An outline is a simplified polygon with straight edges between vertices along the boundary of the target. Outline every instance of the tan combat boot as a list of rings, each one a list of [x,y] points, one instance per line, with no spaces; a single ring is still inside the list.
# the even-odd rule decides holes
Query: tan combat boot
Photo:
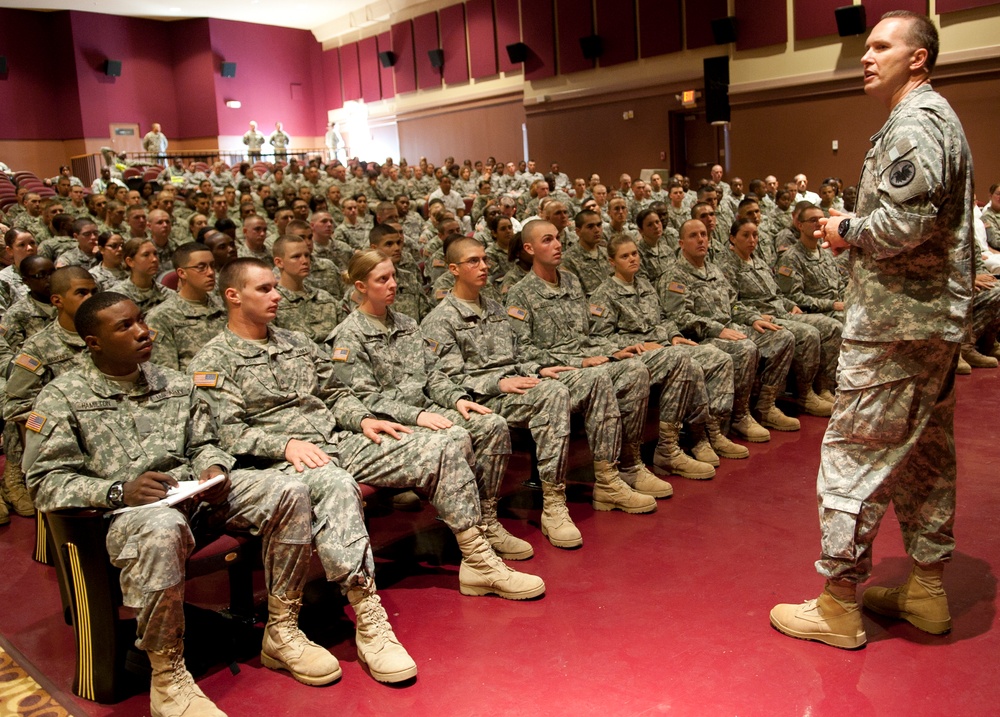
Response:
[[[7,501],[16,513],[23,517],[34,517],[36,513],[33,502],[26,487],[24,474],[20,464],[17,460],[7,460],[4,468],[3,480]]]
[[[819,391],[817,395],[824,401],[831,403],[835,403],[835,394],[828,388],[824,388],[823,390]]]
[[[200,689],[186,668],[183,657],[183,643],[179,642],[174,648],[156,652],[147,651],[152,670],[150,693],[150,717],[227,717]]]
[[[970,375],[972,372],[972,367],[965,359],[960,351],[957,361],[955,372],[956,375]]]
[[[530,574],[517,572],[508,567],[494,552],[478,527],[475,526],[456,534],[456,539],[463,556],[459,573],[460,591],[463,595],[480,596],[495,594],[503,598],[514,600],[521,600],[537,597],[545,592],[545,585],[541,578]]]
[[[328,684],[340,678],[342,671],[337,659],[326,649],[309,640],[298,627],[298,617],[301,606],[301,592],[289,591],[284,598],[273,595],[268,595],[268,607],[269,615],[264,634],[261,653],[262,664],[270,669],[288,671],[294,679],[304,684],[316,686]]]
[[[418,667],[396,637],[375,588],[374,581],[369,578],[364,585],[348,591],[348,599],[355,612],[356,620],[356,643],[358,656],[361,663],[367,665],[373,678],[380,682],[387,683],[401,682],[416,676]]]
[[[713,478],[715,474],[715,470],[713,466],[707,463],[703,463],[688,456],[682,451],[678,444],[680,424],[660,421],[659,426],[659,439],[654,454],[654,472],[659,475],[675,475],[696,480],[705,480]]]
[[[846,589],[828,584],[819,597],[800,604],[778,604],[770,611],[770,621],[773,627],[784,634],[800,639],[817,641],[832,646],[845,649],[859,648],[866,643],[866,636],[859,607],[853,594],[855,588]]]
[[[543,501],[543,508],[541,516],[541,532],[550,542],[553,546],[561,548],[574,548],[582,546],[583,542],[581,533],[571,519],[566,504],[565,484],[559,484],[542,481]]]
[[[720,457],[730,459],[744,459],[749,457],[749,450],[745,447],[733,442],[721,432],[720,423],[718,418],[710,416],[705,425],[705,429],[708,435],[708,439],[715,454]],[[766,430],[759,427],[758,429],[766,433]]]
[[[623,482],[615,465],[607,461],[594,461],[595,484],[592,495],[592,505],[595,510],[602,511],[609,511],[617,509],[627,513],[638,514],[656,511],[656,502],[654,498],[637,492]]]
[[[775,404],[777,386],[761,386],[756,408],[761,417],[759,423],[763,427],[786,432],[800,430],[800,423],[798,419],[786,416]]]
[[[879,614],[905,620],[924,632],[932,634],[944,634],[951,630],[951,621],[947,599],[942,582],[943,566],[939,565],[929,568],[925,568],[915,565],[904,584],[895,588],[873,587],[866,589],[863,594],[863,606]]]
[[[6,525],[10,523],[9,510],[4,491],[0,487],[0,526]]]
[[[667,498],[673,495],[673,489],[670,483],[659,478],[649,471],[642,458],[640,445],[638,441],[625,444],[622,449],[621,460],[618,466],[618,474],[622,481],[636,492],[656,498]]]
[[[972,368],[996,368],[998,365],[998,359],[992,356],[987,356],[980,353],[973,344],[963,344],[960,351],[961,358]]]
[[[832,415],[833,404],[832,401],[826,401],[823,399],[810,388],[797,400],[805,412],[811,415],[822,417],[828,417]]]
[[[695,439],[695,443],[691,450],[691,454],[695,460],[712,466],[717,468],[720,464],[720,458],[714,449],[707,431],[707,424],[692,425],[689,427]]]
[[[770,433],[757,422],[748,411],[741,416],[734,416],[730,426],[730,431],[741,437],[745,440],[756,443],[767,442],[770,440]]]
[[[392,505],[395,510],[407,512],[418,512],[422,510],[422,506],[420,498],[413,490],[407,490],[395,494],[392,498]]]
[[[530,558],[534,555],[532,545],[526,541],[512,535],[500,523],[497,516],[498,498],[481,500],[482,524],[482,531],[490,545],[500,558],[507,560],[525,560]]]

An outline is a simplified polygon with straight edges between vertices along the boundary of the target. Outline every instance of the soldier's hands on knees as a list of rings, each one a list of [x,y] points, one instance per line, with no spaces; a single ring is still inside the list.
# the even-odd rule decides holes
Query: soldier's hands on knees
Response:
[[[456,402],[456,410],[461,414],[464,419],[468,420],[473,412],[484,415],[492,413],[490,408],[466,399],[461,399]]]
[[[691,346],[698,346],[697,342],[693,341],[682,336],[675,336],[671,341],[671,345],[676,346],[680,345]]]
[[[367,418],[361,421],[362,430],[364,435],[377,444],[381,444],[381,434],[386,434],[397,440],[404,434],[413,432],[412,428],[403,425],[395,422],[371,418]]]
[[[611,355],[618,360],[624,360],[635,356],[642,351],[634,345],[634,346],[625,347]]]
[[[610,359],[606,356],[595,356],[593,357],[588,357],[583,359],[582,364],[583,368],[598,366],[608,362]]]
[[[551,367],[546,367],[539,370],[539,375],[545,378],[558,379],[559,375],[564,372],[577,370],[577,367],[561,366],[553,366]]]
[[[524,394],[526,390],[532,388],[539,383],[539,379],[534,377],[513,376],[502,379],[498,382],[498,387],[502,393],[509,394]],[[542,369],[543,372],[547,369]]]
[[[125,482],[123,486],[123,501],[128,506],[144,505],[161,500],[166,497],[167,491],[170,487],[177,486],[177,480],[168,474],[152,471],[146,471],[133,480]]]
[[[297,439],[290,439],[285,448],[285,459],[294,467],[297,472],[302,472],[307,468],[315,468],[328,464],[331,459],[324,451],[317,446],[308,442]]]
[[[418,416],[416,422],[418,426],[434,430],[444,430],[451,427],[453,424],[451,420],[439,414],[427,411],[422,411]]]
[[[753,328],[760,333],[765,333],[765,331],[778,331],[782,329],[782,327],[764,319],[753,322]]]
[[[225,476],[225,480],[201,494],[201,500],[210,504],[215,505],[223,502],[227,497],[231,487],[231,482],[228,476],[222,467],[214,465],[205,469],[199,476],[199,482],[204,482],[220,475]]]

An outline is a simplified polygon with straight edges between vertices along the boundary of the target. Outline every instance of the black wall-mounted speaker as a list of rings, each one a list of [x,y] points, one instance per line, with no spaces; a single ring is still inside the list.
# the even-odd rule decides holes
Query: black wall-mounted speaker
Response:
[[[866,11],[864,5],[852,5],[839,7],[834,10],[838,31],[839,37],[845,37],[863,34],[866,30]]]
[[[383,52],[379,52],[378,56],[381,66],[385,68],[393,67],[396,63],[396,57],[394,53],[390,51]]]
[[[582,53],[585,59],[592,60],[599,58],[603,53],[603,43],[602,38],[598,35],[592,35],[580,38],[579,42],[581,47]]]
[[[6,75],[8,71],[8,67],[7,60],[6,56],[0,56],[0,75]]]
[[[106,76],[113,77],[118,77],[121,75],[122,65],[122,61],[107,59],[104,64],[104,72]]]
[[[737,38],[737,21],[736,17],[731,16],[710,21],[713,37],[715,44],[727,44],[736,42]]]
[[[442,68],[444,64],[444,51],[439,49],[428,50],[428,57],[433,68]]]
[[[706,121],[712,124],[730,121],[730,107],[728,94],[729,80],[729,60],[728,56],[707,58],[703,59],[705,93]]]
[[[223,62],[221,66],[221,76],[225,78],[235,78],[236,76],[237,64],[234,62]]]
[[[524,63],[528,57],[528,46],[522,42],[518,42],[507,45],[506,49],[510,63]]]

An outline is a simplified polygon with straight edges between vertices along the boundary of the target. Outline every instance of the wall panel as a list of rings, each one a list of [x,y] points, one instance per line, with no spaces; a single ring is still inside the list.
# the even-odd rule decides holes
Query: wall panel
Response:
[[[838,7],[849,4],[846,0],[794,0],[793,9],[795,40],[799,41],[837,34],[837,28],[834,11]]]
[[[381,96],[384,100],[395,96],[394,86],[393,67],[382,67],[380,60],[378,64],[380,74]],[[377,35],[377,50],[379,53],[386,52],[394,52],[390,32],[386,31]]]
[[[636,8],[634,2],[623,2],[619,0],[596,0],[597,30],[603,41],[603,53],[600,58],[600,66],[605,67],[635,61],[638,57],[638,46],[636,32]]]
[[[863,0],[862,4],[866,7],[866,21],[869,29],[873,28],[883,14],[892,10],[906,10],[921,14],[928,14],[928,0]]]
[[[553,0],[521,0],[522,14],[530,18],[530,22],[526,22],[523,28],[523,42],[529,46],[529,56],[524,66],[526,80],[539,80],[556,75],[555,50],[555,36]]]
[[[442,78],[441,69],[432,67],[428,55],[428,51],[439,48],[438,23],[437,13],[432,12],[413,19],[414,43],[414,48],[416,60],[417,84],[420,89],[426,89],[440,87]]]
[[[358,43],[351,43],[340,48],[340,56],[342,87],[343,101],[354,101],[362,99],[362,90],[358,51]]]
[[[343,95],[341,79],[340,58],[339,48],[332,48],[323,52],[323,71],[327,109],[337,109],[343,106]]]
[[[746,50],[786,43],[788,39],[787,26],[787,0],[735,0],[735,14],[738,25],[736,50]]]
[[[1000,4],[1000,0],[937,0],[936,5],[936,11],[939,13],[946,13],[994,5]]]
[[[457,4],[439,10],[441,42],[441,47],[444,53],[444,60],[443,75],[445,83],[449,85],[458,84],[469,80],[468,54],[466,41],[465,8],[463,4]]]
[[[378,51],[377,38],[373,36],[359,41],[358,46],[359,66],[362,90],[362,99],[367,103],[377,102],[381,99],[380,74],[380,66],[377,55]]]
[[[498,71],[497,62],[497,44],[493,13],[493,5],[492,0],[467,0],[466,5],[466,18],[468,33],[471,78],[482,78],[496,75]]]
[[[556,22],[559,41],[558,54],[558,67],[561,75],[595,68],[595,62],[583,57],[579,39],[593,34],[592,0],[556,0]]]
[[[652,57],[681,51],[683,47],[683,30],[681,6],[682,0],[638,0],[638,20],[640,53],[642,57]]]
[[[516,43],[521,41],[519,0],[495,0],[496,35],[498,56],[498,64],[501,72],[508,72],[519,71],[523,69],[521,63],[510,63],[506,49],[507,45]]]
[[[524,107],[520,99],[466,109],[421,114],[414,117],[397,117],[400,155],[413,163],[422,155],[439,165],[446,156],[453,156],[460,164],[465,158],[484,159],[490,154],[499,159],[518,161],[523,153],[521,127],[524,122]]]
[[[711,21],[728,16],[728,5],[727,0],[685,0],[686,48],[693,49],[710,46],[715,44],[711,29]]]
[[[397,62],[393,69],[395,84],[395,89],[397,93],[411,92],[417,89],[412,22],[407,19],[406,21],[392,25],[390,32],[393,51],[396,55]]]

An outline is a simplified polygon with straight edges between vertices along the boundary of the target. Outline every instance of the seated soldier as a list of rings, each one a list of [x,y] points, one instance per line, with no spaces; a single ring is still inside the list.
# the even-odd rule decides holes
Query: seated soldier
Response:
[[[305,684],[328,684],[342,675],[338,662],[329,652],[308,640],[297,628],[297,616],[310,558],[309,492],[304,484],[276,471],[233,470],[235,460],[217,447],[211,417],[196,397],[189,377],[148,363],[153,343],[136,304],[123,295],[106,291],[83,303],[75,316],[75,330],[87,344],[91,359],[78,370],[60,375],[43,388],[26,422],[27,438],[24,463],[33,496],[41,512],[78,508],[114,509],[155,503],[181,482],[223,479],[191,501],[171,507],[151,506],[114,515],[109,522],[106,546],[113,565],[121,569],[120,580],[124,604],[137,610],[137,647],[146,651],[151,664],[150,713],[157,717],[205,716],[225,717],[199,689],[185,666],[183,651],[184,619],[184,563],[196,546],[191,526],[202,521],[208,512],[224,516],[227,529],[252,530],[262,536],[269,614],[261,651],[264,666],[285,668]]]
[[[230,318],[226,330],[207,344],[191,364],[198,387],[220,424],[220,446],[234,453],[238,460],[300,473],[308,485],[318,519],[315,537],[317,551],[329,578],[341,582],[352,604],[374,594],[373,558],[360,510],[360,493],[354,481],[382,487],[415,488],[426,496],[455,535],[463,557],[458,577],[462,595],[496,594],[509,599],[526,599],[541,595],[545,589],[542,579],[511,570],[496,556],[480,529],[481,518],[469,434],[458,427],[432,433],[376,418],[334,375],[332,361],[347,361],[349,355],[326,356],[303,335],[271,326],[281,298],[271,268],[255,259],[237,259],[220,274],[220,284]],[[411,662],[384,621],[385,632],[377,633],[377,647],[384,647],[388,663]],[[375,671],[383,672],[370,661],[381,658],[373,646],[362,651],[362,627],[359,623],[359,655]],[[356,508],[348,521],[330,516],[329,508],[347,501]],[[396,671],[385,668],[389,682],[415,675],[415,666],[397,670],[406,677],[393,677]]]
[[[224,308],[216,293],[216,267],[212,251],[205,245],[189,241],[174,252],[172,260],[178,276],[178,290],[148,312],[146,322],[154,334],[152,361],[162,366],[184,371],[196,353],[212,338],[224,329],[226,317]]]
[[[98,242],[100,262],[89,270],[94,279],[99,291],[109,290],[111,286],[128,277],[128,273],[124,266],[123,252],[124,238],[117,232],[104,231],[98,237]]]
[[[590,310],[578,279],[571,273],[559,270],[562,251],[555,226],[543,220],[535,220],[525,225],[521,233],[523,248],[532,259],[532,269],[507,294],[507,313],[524,360],[543,365],[566,365],[607,374],[616,395],[621,431],[606,437],[610,441],[595,452],[595,483],[592,500],[595,510],[608,511],[617,509],[630,513],[645,513],[656,510],[655,498],[672,495],[672,487],[649,472],[642,462],[640,447],[648,402],[649,372],[640,361],[632,359],[637,350],[635,346],[620,350],[605,339],[592,335],[589,328]],[[573,381],[574,371],[565,380]]]
[[[794,221],[799,240],[789,246],[776,263],[775,280],[781,292],[804,312],[824,314],[843,322],[844,312],[844,293],[848,279],[841,274],[833,254],[828,250],[821,248],[814,233],[823,214],[817,207],[804,207]]]
[[[74,221],[71,235],[76,242],[76,246],[58,256],[54,263],[56,268],[71,266],[80,266],[88,270],[97,265],[98,259],[95,253],[98,245],[99,230],[93,219],[83,218]]]
[[[9,307],[28,293],[28,288],[20,273],[19,266],[26,257],[37,254],[38,246],[34,238],[29,232],[11,228],[4,233],[4,245],[3,249],[5,260],[9,264],[0,271],[0,316],[4,313]]]
[[[759,313],[742,305],[720,268],[707,259],[710,239],[706,225],[695,218],[683,224],[680,234],[680,253],[672,271],[661,277],[656,288],[665,317],[673,320],[685,336],[700,343],[710,343],[731,355],[734,363],[734,406],[731,430],[751,442],[770,441],[770,434],[762,425],[785,431],[799,430],[799,421],[784,415],[775,405],[776,393],[784,388],[794,349],[794,339],[790,332],[762,318]],[[756,408],[762,419],[760,426],[749,413],[750,394],[759,371],[761,386]]]
[[[740,459],[749,457],[748,449],[731,442],[720,430],[732,411],[734,384],[733,359],[715,346],[701,345],[683,336],[673,321],[664,316],[655,290],[649,281],[640,275],[640,251],[629,237],[619,235],[608,243],[607,254],[616,274],[592,296],[591,327],[593,332],[623,346],[641,343],[644,349],[638,356],[650,371],[651,384],[661,384],[659,417],[660,439],[654,454],[654,471],[661,474],[676,473],[684,477],[699,479],[714,477],[714,471],[708,471],[704,466],[718,467],[721,457]],[[677,436],[682,423],[687,421],[697,441],[692,450],[694,461],[683,454],[677,443]]]
[[[579,281],[586,296],[592,295],[612,274],[602,254],[601,249],[603,224],[598,213],[586,210],[576,214],[575,221],[578,243],[565,250],[562,260],[562,268],[573,273]]]
[[[113,285],[110,290],[127,296],[135,302],[144,314],[176,292],[159,283],[157,277],[160,273],[160,265],[156,245],[148,238],[131,238],[126,241],[123,250],[123,258],[129,273],[128,278],[122,280]]]
[[[476,457],[476,469],[484,533],[494,551],[503,559],[518,560],[530,558],[534,551],[530,544],[508,533],[499,521],[496,513],[499,492],[511,450],[507,423],[489,409],[470,400],[465,391],[437,369],[435,355],[426,348],[415,320],[392,309],[396,288],[393,262],[378,250],[370,250],[353,257],[349,267],[350,280],[362,298],[361,304],[333,332],[326,341],[327,354],[334,356],[345,356],[347,360],[333,362],[335,374],[372,412],[407,425],[416,425],[436,432],[458,425],[470,433]]]
[[[395,268],[396,293],[393,310],[406,315],[418,322],[430,311],[431,306],[420,279],[416,274],[401,266],[404,256],[404,238],[398,224],[384,223],[373,228],[369,234],[370,248],[380,251],[390,258]]]
[[[305,240],[311,254],[311,258],[306,286],[323,290],[335,298],[343,288],[343,268],[332,260],[326,257],[316,256],[313,238],[313,229],[309,223],[298,220],[292,220],[287,223],[285,230],[285,235],[298,237]]]
[[[640,257],[640,266],[638,276],[643,278],[651,284],[655,284],[661,275],[669,271],[676,259],[677,254],[676,237],[664,233],[663,221],[660,214],[652,208],[641,210],[637,216],[637,221],[639,228],[639,239],[634,241]]]
[[[274,264],[279,274],[276,288],[281,297],[274,325],[281,328],[301,332],[316,344],[322,344],[341,318],[338,314],[336,299],[327,291],[306,285],[311,272],[312,246],[305,238],[292,234],[286,234],[278,239],[273,246]]]
[[[995,343],[1000,327],[1000,282],[987,270],[979,253],[974,251],[975,268],[972,313],[971,341],[962,345],[956,371],[960,375],[970,374],[972,368],[997,368],[1000,349]]]

